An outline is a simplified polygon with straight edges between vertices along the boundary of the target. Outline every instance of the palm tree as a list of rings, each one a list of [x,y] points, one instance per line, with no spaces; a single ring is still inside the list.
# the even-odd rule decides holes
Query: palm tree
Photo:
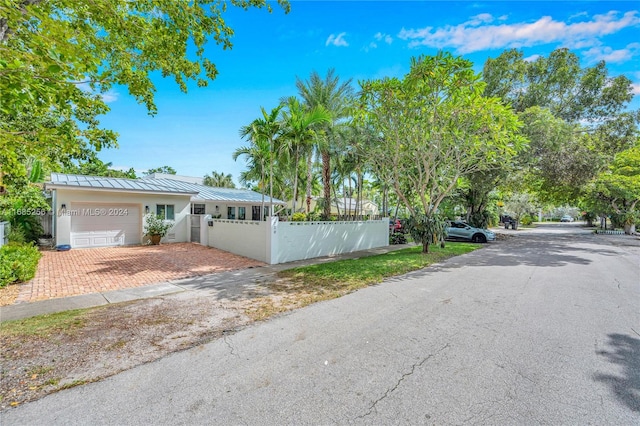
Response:
[[[235,150],[231,157],[236,161],[240,156],[245,155],[250,171],[260,170],[260,175],[258,186],[262,195],[261,213],[261,217],[264,217],[264,211],[265,203],[264,199],[265,191],[265,163],[271,160],[271,148],[268,139],[264,137],[261,132],[260,119],[257,119],[248,125],[241,128],[239,132],[241,137],[248,137],[252,145],[241,147]],[[246,173],[241,175],[244,184],[246,184],[251,174]],[[269,214],[272,214],[272,209],[270,209]]]
[[[335,139],[334,126],[349,114],[349,102],[353,94],[353,90],[351,86],[351,79],[341,83],[339,76],[335,75],[335,69],[330,69],[323,80],[316,71],[312,72],[310,78],[306,82],[296,77],[296,86],[308,107],[313,108],[321,106],[330,114],[331,119],[324,130],[324,137],[317,140],[316,148],[320,153],[322,164],[323,195],[325,199],[323,217],[328,220],[331,212],[330,202],[331,196],[331,150]]]
[[[211,174],[212,175],[206,174],[203,179],[203,185],[214,187],[225,188],[235,188],[235,184],[233,181],[232,175],[230,174],[219,173],[213,170]]]
[[[240,136],[243,138],[248,137],[254,145],[256,151],[251,153],[247,146],[245,152],[234,153],[234,161],[240,155],[244,154],[249,156],[258,155],[261,167],[261,172],[262,176],[261,181],[264,185],[264,162],[268,160],[269,166],[269,189],[270,203],[269,214],[273,216],[273,183],[274,145],[282,129],[282,123],[279,119],[280,113],[283,106],[279,105],[269,113],[261,106],[262,118],[255,119],[251,124],[240,129]],[[265,191],[261,191],[263,195]]]
[[[304,154],[309,152],[308,148],[317,136],[313,129],[314,125],[321,123],[328,123],[330,120],[330,115],[323,107],[319,106],[310,109],[303,106],[297,98],[292,96],[286,99],[284,102],[286,109],[282,112],[283,126],[283,132],[280,139],[281,141],[280,148],[281,152],[288,153],[292,161],[291,166],[293,170],[294,181],[293,196],[293,212],[296,212],[296,203],[298,195],[297,189],[298,183],[298,169],[301,159]],[[311,183],[311,170],[307,162],[307,182]]]

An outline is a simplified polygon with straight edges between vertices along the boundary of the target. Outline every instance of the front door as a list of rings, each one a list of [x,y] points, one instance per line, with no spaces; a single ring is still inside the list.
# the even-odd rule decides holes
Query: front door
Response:
[[[201,242],[200,237],[201,223],[201,219],[202,215],[196,214],[192,214],[191,216],[190,214],[191,230],[191,242],[199,243]]]

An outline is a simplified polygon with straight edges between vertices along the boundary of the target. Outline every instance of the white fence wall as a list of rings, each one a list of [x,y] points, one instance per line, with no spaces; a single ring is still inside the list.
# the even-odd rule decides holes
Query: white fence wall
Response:
[[[293,261],[388,246],[388,219],[367,221],[325,222],[279,222],[274,217],[271,226],[266,222],[244,221],[215,219],[210,222],[214,225],[208,227],[208,245],[217,248],[272,264],[284,263]]]
[[[8,239],[9,227],[9,222],[0,222],[0,247],[7,243]]]
[[[277,222],[277,231],[274,235],[276,242],[272,246],[272,263],[280,263],[369,249],[388,245],[388,220],[371,221],[319,222]]]
[[[208,241],[200,241],[203,244],[264,262],[269,263],[267,239],[268,223],[266,222],[239,220],[212,219],[213,226],[208,226]]]

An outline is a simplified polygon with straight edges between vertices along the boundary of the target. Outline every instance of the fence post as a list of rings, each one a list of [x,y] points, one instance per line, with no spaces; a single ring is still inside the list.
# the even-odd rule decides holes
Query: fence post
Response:
[[[4,221],[6,222],[0,222],[0,247],[1,247],[8,242],[9,226],[9,222]]]

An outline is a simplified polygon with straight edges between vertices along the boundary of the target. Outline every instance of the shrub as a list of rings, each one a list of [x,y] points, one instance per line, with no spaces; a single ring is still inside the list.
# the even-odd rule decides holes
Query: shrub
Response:
[[[533,222],[533,220],[531,216],[529,215],[525,215],[521,218],[520,223],[523,225],[527,226],[532,224]]]
[[[306,217],[307,218],[305,213],[297,212],[292,215],[292,219],[291,220],[296,222],[301,221],[306,221]]]
[[[407,240],[404,234],[402,233],[391,233],[389,239],[389,244],[393,245],[402,244],[406,244]]]
[[[41,254],[33,244],[26,244],[10,243],[0,247],[0,288],[1,288],[13,283],[28,281],[34,277]]]
[[[8,241],[16,243],[23,244],[27,242],[26,236],[24,231],[22,228],[12,227],[11,226],[8,236]]]
[[[15,214],[10,221],[12,230],[16,232],[21,232],[25,242],[36,242],[38,237],[44,232],[42,225],[41,225],[39,216],[28,214]]]

